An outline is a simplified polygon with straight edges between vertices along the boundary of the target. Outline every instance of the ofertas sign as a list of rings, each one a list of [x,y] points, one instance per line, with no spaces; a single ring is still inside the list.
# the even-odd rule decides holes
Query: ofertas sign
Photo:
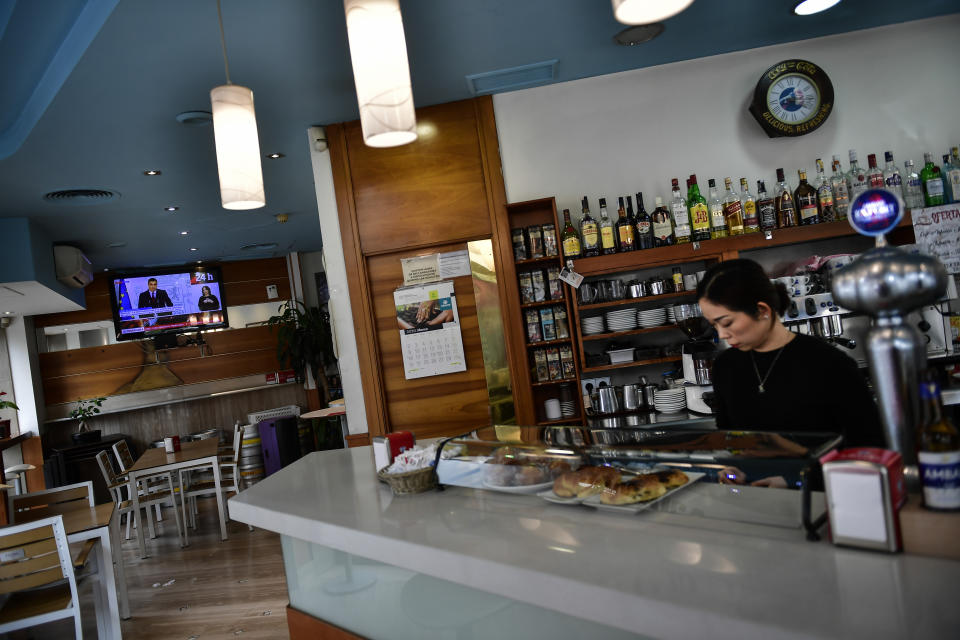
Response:
[[[917,245],[921,253],[932,255],[940,259],[949,274],[960,273],[960,204],[955,203],[948,205],[944,205],[916,210],[912,211],[914,231]]]

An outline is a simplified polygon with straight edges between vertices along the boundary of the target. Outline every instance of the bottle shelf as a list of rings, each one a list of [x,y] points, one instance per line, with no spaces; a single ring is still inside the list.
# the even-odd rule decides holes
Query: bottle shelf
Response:
[[[543,387],[555,385],[566,384],[576,384],[577,380],[576,378],[567,378],[563,379],[541,382],[532,382],[531,385],[533,387]]]
[[[578,308],[581,312],[588,310],[599,309],[622,306],[633,304],[640,304],[655,301],[695,295],[696,291],[691,290],[680,292],[672,292],[663,294],[646,296],[634,298],[627,298],[619,300],[598,303],[582,304],[578,304]]]
[[[534,308],[545,306],[554,305],[563,305],[565,300],[564,298],[558,298],[549,300],[533,302],[529,303],[523,303],[520,305],[521,309]]]
[[[583,374],[635,367],[657,364],[675,362],[680,362],[682,358],[678,356],[665,357],[631,362],[612,365],[607,365],[592,367],[584,367],[581,371]]]
[[[650,333],[666,331],[673,329],[680,330],[678,326],[674,324],[661,326],[616,332],[589,335],[583,334],[581,339],[585,342],[588,341],[609,339],[628,336],[639,335]]]
[[[533,347],[545,347],[557,345],[568,344],[572,343],[570,338],[563,338],[547,341],[543,341],[528,343],[527,346],[528,348]]]
[[[546,262],[557,262],[562,258],[558,255],[553,256],[546,256],[538,258],[531,258],[523,260],[515,261],[515,265],[518,267],[540,264]]]

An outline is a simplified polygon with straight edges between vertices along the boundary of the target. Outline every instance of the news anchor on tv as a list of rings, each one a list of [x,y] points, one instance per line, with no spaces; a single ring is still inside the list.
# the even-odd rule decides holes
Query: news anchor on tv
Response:
[[[172,307],[173,303],[165,290],[157,288],[157,278],[150,278],[148,281],[148,290],[141,293],[138,302],[138,308],[155,308]]]

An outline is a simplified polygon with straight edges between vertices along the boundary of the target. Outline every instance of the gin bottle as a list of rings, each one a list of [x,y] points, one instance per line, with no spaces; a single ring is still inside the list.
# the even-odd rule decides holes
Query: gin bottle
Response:
[[[837,219],[846,219],[849,205],[849,193],[845,177],[842,171],[841,163],[839,157],[835,155],[833,158],[832,167],[833,173],[830,180],[834,201],[834,208]]]
[[[711,229],[710,234],[712,239],[724,238],[728,236],[728,230],[725,218],[723,212],[723,205],[716,187],[716,181],[710,178],[708,182],[709,192],[709,207],[711,223]]]
[[[921,180],[919,174],[915,171],[914,162],[909,159],[904,162],[904,171],[902,187],[904,200],[908,209],[920,209],[924,207],[924,195]]]
[[[924,202],[925,206],[936,206],[944,204],[944,189],[943,180],[939,168],[934,164],[930,153],[924,153],[924,166],[921,170],[920,177],[924,193]]]
[[[689,243],[691,238],[691,227],[688,209],[685,199],[679,188],[679,182],[677,178],[672,178],[672,196],[671,211],[673,218],[675,240],[677,244]]]
[[[899,170],[894,161],[892,151],[885,151],[885,157],[884,182],[885,188],[899,196],[903,197],[902,186],[902,179]]]
[[[816,161],[817,173],[817,177],[815,186],[817,195],[817,201],[820,219],[823,222],[833,222],[836,218],[834,207],[834,199],[831,184],[824,176],[824,166],[822,160],[818,158]]]

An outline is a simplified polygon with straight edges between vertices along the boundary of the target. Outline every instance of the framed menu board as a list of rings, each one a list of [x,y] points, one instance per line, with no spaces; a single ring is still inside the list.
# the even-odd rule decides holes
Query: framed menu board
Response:
[[[442,281],[399,288],[395,290],[394,297],[406,380],[465,371],[466,366],[453,281]]]

